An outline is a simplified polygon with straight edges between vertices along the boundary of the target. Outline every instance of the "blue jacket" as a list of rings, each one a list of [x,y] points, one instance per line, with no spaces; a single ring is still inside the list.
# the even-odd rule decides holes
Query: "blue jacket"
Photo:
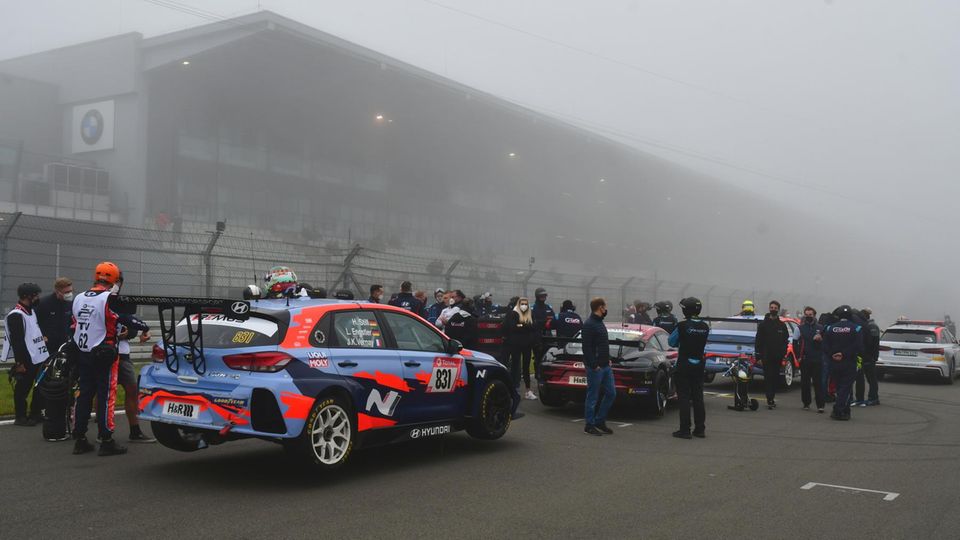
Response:
[[[535,301],[531,308],[532,310],[531,315],[534,323],[534,327],[539,335],[546,335],[553,327],[555,317],[555,313],[552,307],[548,303]]]
[[[393,299],[389,303],[390,305],[402,308],[422,316],[424,313],[424,307],[420,300],[419,300],[410,293],[401,292]]]
[[[583,323],[582,318],[575,312],[571,310],[566,311],[562,311],[557,315],[555,324],[554,326],[557,332],[557,337],[563,337],[572,338],[581,330]]]
[[[427,308],[426,313],[426,318],[431,324],[435,324],[438,318],[446,306],[440,302],[436,302]]]
[[[800,327],[801,340],[802,344],[802,360],[821,362],[822,356],[822,341],[813,340],[816,335],[822,335],[824,327],[816,322],[809,324],[805,322]]]
[[[690,318],[678,323],[668,339],[669,346],[679,348],[676,369],[678,373],[683,373],[704,370],[704,352],[710,329],[709,325],[700,318]]]
[[[605,367],[609,365],[610,350],[608,333],[602,319],[595,314],[591,314],[589,318],[583,322],[581,334],[584,363],[587,369],[593,369],[597,367]]]
[[[836,323],[829,325],[824,329],[823,347],[825,356],[832,361],[834,354],[840,353],[844,356],[840,361],[847,363],[855,363],[857,355],[863,351],[864,341],[862,334],[863,327],[851,320],[842,320]]]

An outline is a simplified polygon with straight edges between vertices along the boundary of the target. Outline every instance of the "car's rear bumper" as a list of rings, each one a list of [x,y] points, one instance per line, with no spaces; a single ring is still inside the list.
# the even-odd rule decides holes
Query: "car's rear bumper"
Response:
[[[933,374],[945,378],[949,376],[949,367],[946,361],[934,361],[914,362],[899,360],[895,360],[880,358],[876,364],[877,369],[885,373],[898,374]]]
[[[140,420],[161,422],[199,430],[214,431],[226,435],[236,435],[266,438],[293,438],[301,433],[307,416],[313,403],[313,398],[301,395],[291,383],[289,388],[268,388],[239,385],[229,391],[220,391],[196,388],[186,384],[159,383],[151,377],[148,367],[141,373],[139,402]],[[181,404],[180,411],[190,411],[192,417],[170,414],[167,408],[168,403]]]

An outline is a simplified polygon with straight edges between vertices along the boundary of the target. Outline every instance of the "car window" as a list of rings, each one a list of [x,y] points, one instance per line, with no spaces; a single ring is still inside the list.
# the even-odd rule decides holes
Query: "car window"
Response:
[[[194,314],[190,316],[190,322],[192,329],[196,331],[198,323],[202,324],[203,346],[211,349],[278,345],[280,341],[279,325],[271,320],[258,317],[251,317],[245,320],[232,319],[222,314],[212,314],[204,313],[201,321],[197,321],[200,315]],[[188,339],[187,319],[183,318],[177,325],[175,329],[175,338],[178,343],[185,343]]]
[[[882,334],[881,341],[885,341],[911,343],[936,343],[936,335],[933,331],[917,330],[895,329],[889,329]]]
[[[384,342],[376,315],[371,311],[342,311],[332,313],[333,334],[330,346],[335,347],[354,348],[377,349],[385,348]]]
[[[418,320],[403,314],[385,311],[382,314],[394,336],[399,349],[404,350],[431,352],[445,352],[444,339],[437,333]]]
[[[328,315],[322,318],[314,327],[309,337],[310,344],[314,347],[327,347],[329,343],[328,337],[329,333],[330,323],[332,316]]]
[[[667,334],[663,333],[658,333],[654,336],[657,341],[661,350],[666,351],[670,349],[669,343],[668,342],[668,338]]]

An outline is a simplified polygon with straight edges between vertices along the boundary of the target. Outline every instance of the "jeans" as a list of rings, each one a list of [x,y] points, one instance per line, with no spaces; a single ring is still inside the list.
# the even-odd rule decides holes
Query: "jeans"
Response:
[[[836,398],[833,409],[833,415],[850,417],[850,407],[852,400],[852,394],[853,386],[857,371],[856,364],[852,362],[841,361],[841,362],[832,361],[831,374],[836,383]]]
[[[704,375],[702,371],[696,370],[690,372],[676,372],[675,377],[675,383],[677,392],[680,421],[680,432],[690,433],[691,421],[691,401],[693,406],[693,411],[695,432],[701,433],[705,432],[705,410],[703,394]],[[747,383],[738,383],[738,389],[741,384],[745,387]]]
[[[864,401],[865,379],[869,386],[869,391],[866,398],[873,401],[878,401],[878,381],[876,371],[876,363],[869,361],[863,361],[861,370],[857,375],[855,387],[856,401]]]
[[[586,368],[587,386],[585,405],[585,420],[587,425],[603,425],[608,413],[615,400],[616,392],[612,368],[608,366],[597,369]],[[603,393],[603,398],[598,410],[597,403],[601,389]]]
[[[76,404],[76,413],[74,433],[74,438],[81,438],[86,435],[89,418],[93,403],[94,396],[96,395],[98,434],[102,441],[111,440],[114,429],[114,410],[116,402],[116,392],[118,368],[117,360],[108,365],[94,358],[93,354],[80,352],[78,356],[79,376],[79,394]]]
[[[821,372],[822,364],[821,360],[819,358],[812,360],[803,360],[801,366],[801,398],[804,406],[809,406],[811,403],[811,387],[812,387],[817,409],[823,409],[825,404],[823,380]]]

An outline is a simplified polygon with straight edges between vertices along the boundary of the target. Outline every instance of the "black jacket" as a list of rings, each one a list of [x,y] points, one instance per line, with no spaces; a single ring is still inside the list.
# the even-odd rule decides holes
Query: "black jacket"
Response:
[[[520,324],[520,315],[514,310],[510,310],[507,314],[503,323],[504,345],[508,347],[532,347],[539,339],[533,324]]]
[[[814,337],[818,335],[822,338],[823,326],[815,321],[809,324],[805,322],[800,325],[800,331],[802,346],[802,360],[807,361],[822,362],[822,341],[815,340]]]
[[[478,321],[477,316],[462,308],[449,319],[444,327],[444,332],[448,337],[460,341],[465,348],[472,349],[476,347],[478,336]]]
[[[591,314],[583,324],[581,332],[584,363],[587,369],[592,369],[599,367],[605,367],[609,365],[610,355],[610,350],[608,332],[603,320],[595,314]]]
[[[863,360],[866,362],[876,362],[879,357],[879,353],[881,330],[874,320],[870,319],[866,324],[864,330],[864,337]]]
[[[755,341],[755,347],[756,357],[761,360],[769,360],[775,362],[778,367],[787,352],[787,345],[789,337],[789,332],[785,323],[777,316],[772,316],[768,314],[759,325]]]
[[[389,302],[390,305],[402,308],[421,316],[425,315],[423,303],[411,293],[407,292],[402,292]]]
[[[48,340],[48,350],[52,353],[56,352],[62,344],[69,340],[72,314],[72,303],[58,299],[55,292],[41,298],[36,310],[39,325],[43,334]]]
[[[575,312],[571,310],[561,311],[556,317],[554,324],[558,337],[572,338],[581,330],[583,322],[581,317]]]

